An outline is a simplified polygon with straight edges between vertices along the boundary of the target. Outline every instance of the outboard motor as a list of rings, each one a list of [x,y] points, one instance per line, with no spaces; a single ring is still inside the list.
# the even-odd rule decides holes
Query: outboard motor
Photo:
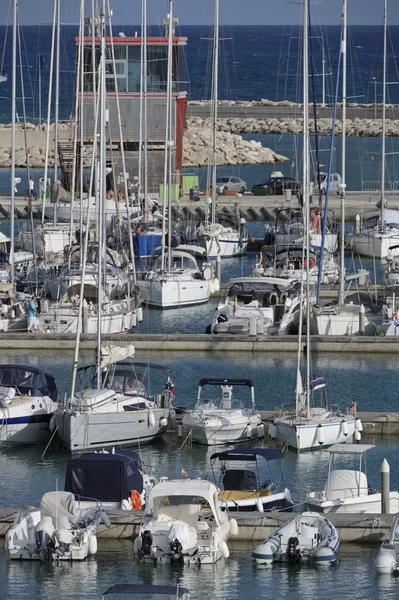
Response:
[[[55,533],[55,537],[57,541],[56,553],[60,556],[64,556],[70,552],[70,547],[74,537],[70,529],[70,523],[66,517],[60,517],[58,525],[58,528]]]
[[[145,530],[141,535],[142,541],[142,545],[140,549],[138,551],[139,555],[143,556],[144,557],[148,556],[147,557],[151,556],[151,550],[153,543],[153,537],[150,530]]]
[[[300,562],[301,558],[301,556],[299,546],[299,541],[297,537],[291,537],[288,541],[287,546],[287,550],[286,552],[288,561],[292,563],[296,563]]]
[[[49,560],[51,554],[55,547],[54,542],[54,533],[55,529],[52,520],[50,516],[44,516],[41,521],[37,524],[36,529],[36,552],[40,555],[43,560]]]
[[[180,541],[176,538],[170,543],[170,547],[172,555],[171,559],[172,563],[183,563],[184,559],[183,560],[183,555],[182,553],[183,547]]]

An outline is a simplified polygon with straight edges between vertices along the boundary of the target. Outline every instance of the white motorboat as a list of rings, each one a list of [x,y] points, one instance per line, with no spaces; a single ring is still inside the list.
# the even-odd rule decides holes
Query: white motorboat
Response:
[[[291,511],[293,506],[289,489],[285,487],[279,492],[280,485],[274,481],[273,473],[270,467],[270,462],[284,459],[283,455],[278,449],[264,448],[239,448],[216,453],[211,456],[211,466],[216,485],[222,490],[218,492],[219,504],[222,510],[233,511],[256,511],[260,512],[280,510]],[[262,458],[269,468],[269,477],[261,483],[261,469],[257,458]],[[247,468],[226,468],[232,461],[254,466],[255,470]],[[217,460],[220,464],[221,476],[219,482],[214,469]]]
[[[85,508],[96,507],[101,503],[103,510],[140,510],[145,503],[146,492],[155,484],[154,478],[144,474],[141,459],[136,452],[129,450],[112,449],[112,453],[104,450],[97,452],[89,452],[69,460],[67,465],[64,490],[73,494],[80,507]]]
[[[384,281],[387,286],[395,286],[399,285],[399,257],[394,255],[393,252],[399,250],[399,245],[389,247],[389,253],[386,259],[386,266],[384,276]]]
[[[66,492],[55,491],[44,494],[41,500],[39,509],[35,510],[29,508],[21,510],[7,533],[5,546],[8,557],[12,560],[39,560],[48,562],[61,560],[76,561],[84,560],[97,552],[97,544],[96,531],[100,521],[110,528],[111,523],[101,507],[78,509],[73,494]]]
[[[52,425],[65,446],[72,452],[78,452],[89,449],[129,446],[151,442],[164,434],[175,417],[175,413],[172,403],[174,395],[174,387],[170,379],[168,368],[151,363],[134,361],[134,346],[124,348],[111,346],[101,346],[100,375],[99,383],[97,366],[89,365],[78,370],[82,385],[81,391],[74,394],[64,405],[60,405],[55,413]],[[158,376],[155,382],[151,382],[152,387],[160,384],[159,376],[166,373],[167,377],[164,389],[155,394],[149,392],[149,380]],[[90,386],[85,388],[85,382]]]
[[[220,302],[214,313],[211,324],[205,332],[215,334],[249,334],[251,329],[251,321],[254,325],[255,334],[266,334],[271,327],[281,321],[291,305],[291,296],[296,296],[298,283],[294,278],[272,276],[268,277],[242,277],[231,279],[229,283],[229,290],[226,297]]]
[[[329,448],[329,464],[327,480],[323,490],[308,492],[306,499],[306,504],[309,509],[325,513],[333,512],[344,513],[381,513],[381,493],[371,488],[368,483],[367,474],[366,455],[369,450],[375,447],[374,445],[358,444],[336,444]],[[348,456],[359,461],[359,469],[337,469],[335,464],[338,456],[344,456],[343,465],[348,466]],[[389,514],[399,513],[399,492],[391,490],[390,495]],[[364,471],[361,469],[364,462]]]
[[[377,573],[384,574],[397,574],[399,571],[399,513],[395,515],[392,523],[389,536],[383,540],[380,550],[375,561],[375,566]]]
[[[219,509],[216,486],[207,481],[187,479],[164,481],[156,484],[149,492],[144,518],[138,536],[134,542],[134,554],[136,559],[142,561],[168,561],[174,564],[214,564],[221,558],[228,558],[229,554],[227,543],[230,534],[237,534],[237,524],[235,520],[229,522],[227,513]]]
[[[31,444],[42,443],[48,440],[50,436],[49,425],[52,415],[57,410],[57,388],[53,376],[48,374],[43,371],[31,366],[4,364],[0,366],[0,445],[23,444]]]
[[[185,414],[182,420],[183,434],[191,437],[192,441],[206,445],[215,445],[242,442],[250,440],[257,437],[264,438],[264,426],[262,422],[260,412],[256,410],[254,386],[252,381],[248,379],[203,378],[199,382],[197,399],[194,409]],[[246,408],[241,400],[233,397],[233,388],[248,387],[251,393],[251,408]],[[216,399],[203,397],[202,390],[205,385],[221,387],[221,396]]]
[[[170,252],[170,265],[168,254],[163,258],[158,248],[149,270],[143,273],[141,277],[137,282],[142,293],[144,302],[152,306],[163,309],[194,305],[208,302],[211,294],[219,289],[219,281],[214,277],[212,264],[208,261],[206,250],[198,246],[182,245],[176,248],[172,248]]]
[[[188,589],[180,585],[173,586],[146,584],[115,584],[106,590],[103,594],[103,598],[108,595],[121,595],[126,594],[130,596],[133,595],[151,595],[151,597],[159,595],[165,595],[169,596],[175,600],[190,600],[190,593]]]
[[[328,519],[316,512],[304,512],[281,527],[252,551],[252,558],[259,564],[270,564],[283,561],[295,564],[306,562],[311,562],[317,565],[330,565],[336,562],[340,544],[340,538],[338,532]]]

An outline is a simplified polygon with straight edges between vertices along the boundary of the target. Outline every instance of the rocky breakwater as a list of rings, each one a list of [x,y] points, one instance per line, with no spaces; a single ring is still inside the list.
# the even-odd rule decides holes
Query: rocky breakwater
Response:
[[[273,150],[263,147],[261,143],[254,140],[248,141],[244,140],[240,135],[231,132],[221,124],[217,133],[217,153],[216,158],[218,166],[229,165],[246,165],[279,163],[288,160],[287,158],[274,152]],[[183,145],[183,167],[199,167],[211,165],[211,155],[212,133],[210,119],[204,119],[197,117],[192,119],[184,134]]]
[[[30,167],[45,167],[46,136],[47,137],[46,125],[35,125],[27,122],[26,127],[26,145],[25,144],[25,133],[23,124],[16,124],[15,143],[15,167],[26,167],[26,146],[27,144],[29,161]],[[11,167],[11,137],[12,133],[10,124],[0,124],[0,168]],[[49,135],[49,160],[48,164],[51,168],[54,163],[54,126],[50,124]],[[71,126],[66,123],[59,123],[59,139],[66,139],[70,138],[71,132]]]

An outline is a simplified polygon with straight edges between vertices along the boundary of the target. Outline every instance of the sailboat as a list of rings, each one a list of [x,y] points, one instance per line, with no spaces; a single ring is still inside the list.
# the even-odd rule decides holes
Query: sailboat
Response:
[[[310,261],[307,261],[306,294],[306,374],[304,385],[300,368],[302,349],[302,330],[305,289],[303,280],[301,281],[299,327],[297,365],[296,399],[295,408],[291,411],[282,410],[269,427],[269,435],[280,440],[285,444],[298,451],[320,448],[351,439],[355,431],[355,418],[349,414],[342,414],[329,408],[326,390],[327,383],[325,379],[311,374],[310,303],[310,279],[309,275]],[[309,143],[308,85],[308,28],[309,0],[305,0],[304,5],[303,36],[303,117],[304,123],[303,146],[303,181],[304,203],[304,217],[306,248],[306,253],[309,257],[310,243],[310,231],[309,224],[310,202]]]
[[[381,167],[381,197],[379,202],[380,206],[380,215],[378,219],[367,220],[364,226],[359,233],[352,236],[351,243],[354,252],[363,256],[385,259],[388,255],[393,256],[399,256],[399,210],[389,209],[385,207],[386,202],[385,197],[385,162],[386,154],[385,149],[386,127],[386,87],[387,83],[386,79],[387,75],[387,0],[384,0],[384,42],[383,61],[382,104],[382,134]]]
[[[235,219],[224,214],[217,215],[217,170],[216,166],[217,160],[217,122],[218,100],[219,34],[219,0],[215,0],[215,16],[213,50],[213,97],[211,121],[212,133],[212,188],[210,212],[206,221],[200,223],[196,231],[197,243],[205,247],[210,258],[239,256],[246,253],[248,241],[247,221],[237,213]]]

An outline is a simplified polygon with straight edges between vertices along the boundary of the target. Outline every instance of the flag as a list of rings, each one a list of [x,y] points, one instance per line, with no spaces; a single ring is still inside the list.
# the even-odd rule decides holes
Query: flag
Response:
[[[320,143],[322,141],[323,139],[323,138],[321,135],[319,138]]]
[[[184,469],[183,467],[181,470],[181,476],[184,477],[188,477],[188,474]]]

